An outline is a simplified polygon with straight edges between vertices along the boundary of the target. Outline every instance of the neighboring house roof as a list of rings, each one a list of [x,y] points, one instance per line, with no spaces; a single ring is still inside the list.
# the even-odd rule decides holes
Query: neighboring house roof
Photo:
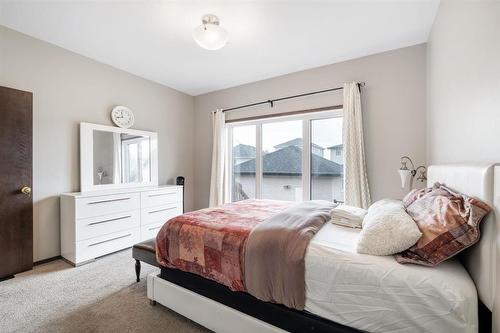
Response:
[[[290,146],[294,146],[301,147],[303,146],[303,139],[301,138],[295,138],[295,139],[282,143],[278,145],[274,146],[274,148],[279,149]],[[323,149],[325,148],[313,143],[312,146],[316,148]]]
[[[327,149],[342,148],[343,148],[343,144],[340,144],[336,145],[327,147]]]
[[[284,148],[264,155],[263,158],[263,175],[300,175],[302,172],[302,149],[292,145]],[[311,169],[312,175],[319,176],[341,176],[343,173],[343,166],[339,164],[312,153],[311,158]],[[252,159],[235,166],[234,165],[233,173],[238,174],[255,174],[255,159]]]
[[[233,147],[232,155],[233,153],[233,158],[255,158],[256,156],[256,148],[253,146],[243,144],[239,144]]]

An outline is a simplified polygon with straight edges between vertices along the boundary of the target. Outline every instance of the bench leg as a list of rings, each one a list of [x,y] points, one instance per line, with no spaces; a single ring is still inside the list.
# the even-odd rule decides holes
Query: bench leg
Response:
[[[138,282],[140,281],[140,277],[141,265],[140,261],[136,259],[135,267],[136,277],[136,281]]]

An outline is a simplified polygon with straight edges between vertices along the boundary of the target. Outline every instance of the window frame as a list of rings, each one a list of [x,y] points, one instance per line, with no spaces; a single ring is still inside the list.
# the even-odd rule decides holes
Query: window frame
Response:
[[[268,117],[259,119],[244,121],[233,121],[226,124],[227,134],[227,151],[228,161],[227,165],[229,185],[229,199],[232,203],[232,188],[233,166],[232,159],[233,131],[235,127],[254,125],[256,126],[256,147],[255,168],[256,172],[255,177],[255,198],[258,199],[262,198],[262,184],[263,180],[262,167],[262,125],[270,123],[298,120],[302,120],[302,138],[303,142],[302,155],[302,178],[303,200],[311,200],[311,140],[312,142],[311,132],[312,120],[318,120],[323,119],[343,117],[343,108],[337,108],[336,109],[314,112],[305,113],[294,115],[287,115],[281,116],[278,114],[274,117]]]

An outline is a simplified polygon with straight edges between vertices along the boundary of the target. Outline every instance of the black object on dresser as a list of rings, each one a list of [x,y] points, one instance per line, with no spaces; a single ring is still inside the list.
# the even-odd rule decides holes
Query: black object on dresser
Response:
[[[185,178],[182,176],[178,176],[176,179],[176,185],[182,186],[184,187],[185,181]],[[183,189],[183,213],[185,212],[184,203],[184,188]]]

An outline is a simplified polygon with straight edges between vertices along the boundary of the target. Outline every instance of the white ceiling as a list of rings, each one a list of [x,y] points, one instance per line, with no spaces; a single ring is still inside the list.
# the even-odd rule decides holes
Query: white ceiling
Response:
[[[440,0],[402,0],[270,1],[213,1],[209,0],[195,1],[101,1],[46,1],[0,0],[0,24],[134,74],[190,94],[195,95],[319,66],[425,42],[426,43]],[[222,50],[208,51],[200,48],[191,37],[192,29],[200,24],[201,15],[212,12],[220,17],[222,26],[229,32],[229,42]]]

